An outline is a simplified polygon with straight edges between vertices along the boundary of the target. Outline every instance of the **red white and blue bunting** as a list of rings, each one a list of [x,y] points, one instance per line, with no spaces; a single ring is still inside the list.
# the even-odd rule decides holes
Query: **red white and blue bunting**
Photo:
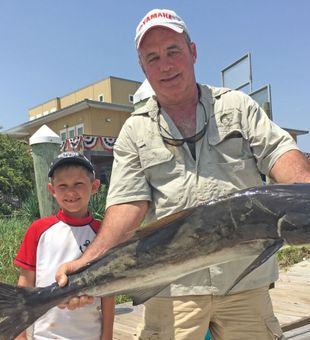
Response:
[[[87,135],[84,135],[75,137],[71,138],[67,138],[64,142],[61,148],[62,151],[69,151],[76,150],[74,151],[91,150],[111,152],[112,154],[114,144],[116,140],[116,137],[93,136]]]

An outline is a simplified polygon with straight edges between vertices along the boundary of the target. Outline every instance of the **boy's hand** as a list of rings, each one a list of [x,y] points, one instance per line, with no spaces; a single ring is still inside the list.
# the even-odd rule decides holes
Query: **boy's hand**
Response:
[[[66,286],[68,282],[68,277],[67,275],[76,271],[86,264],[81,264],[79,260],[74,260],[76,261],[67,262],[60,266],[56,273],[55,278],[59,286],[62,287]],[[71,298],[66,304],[61,304],[57,306],[62,309],[67,308],[70,310],[73,310],[79,307],[83,307],[87,304],[92,304],[94,301],[94,297],[89,296],[85,295],[80,295],[82,296],[76,296]]]

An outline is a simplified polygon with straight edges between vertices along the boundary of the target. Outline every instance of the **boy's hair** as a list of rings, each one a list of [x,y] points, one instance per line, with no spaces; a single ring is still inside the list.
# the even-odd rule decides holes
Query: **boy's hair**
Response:
[[[94,168],[92,164],[83,154],[76,152],[64,152],[60,154],[59,154],[57,158],[54,159],[50,166],[48,173],[48,177],[52,180],[54,173],[54,171],[59,168],[71,166],[80,166],[86,169],[90,175],[90,179],[93,180],[95,179],[95,172]]]

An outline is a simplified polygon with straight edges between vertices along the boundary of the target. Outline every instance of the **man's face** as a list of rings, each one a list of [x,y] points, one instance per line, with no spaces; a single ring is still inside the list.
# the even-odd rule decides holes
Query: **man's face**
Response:
[[[139,50],[140,63],[151,85],[160,101],[166,101],[170,103],[178,102],[186,95],[188,88],[196,87],[196,82],[194,72],[194,64],[196,60],[196,48],[194,43],[189,44],[186,40],[184,35],[167,28],[160,27],[156,27],[147,32],[141,43]]]

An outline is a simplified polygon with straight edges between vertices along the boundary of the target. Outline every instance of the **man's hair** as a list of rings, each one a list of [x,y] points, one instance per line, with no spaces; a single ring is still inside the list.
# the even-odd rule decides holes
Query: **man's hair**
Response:
[[[187,43],[189,48],[190,48],[190,52],[191,50],[191,44],[192,42],[190,37],[188,33],[184,31],[183,34]]]

